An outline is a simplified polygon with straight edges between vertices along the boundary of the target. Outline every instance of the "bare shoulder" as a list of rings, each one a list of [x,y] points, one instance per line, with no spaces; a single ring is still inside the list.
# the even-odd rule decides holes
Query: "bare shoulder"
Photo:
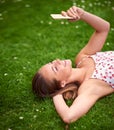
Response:
[[[83,82],[80,86],[78,90],[78,95],[82,94],[95,95],[99,97],[97,98],[100,98],[108,95],[114,93],[114,89],[109,85],[103,81],[96,79],[90,79],[88,80]]]
[[[85,54],[80,52],[75,58],[75,63],[78,64],[83,58],[89,56]]]
[[[83,52],[83,48],[77,55],[75,58],[75,63],[78,64],[82,59],[87,57],[90,56],[90,55]],[[94,52],[94,54],[95,54],[95,53]]]

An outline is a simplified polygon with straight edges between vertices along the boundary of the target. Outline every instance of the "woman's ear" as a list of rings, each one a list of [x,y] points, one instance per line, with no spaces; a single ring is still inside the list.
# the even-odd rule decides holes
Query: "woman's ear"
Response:
[[[65,87],[66,83],[65,79],[64,81],[61,81],[61,87]]]

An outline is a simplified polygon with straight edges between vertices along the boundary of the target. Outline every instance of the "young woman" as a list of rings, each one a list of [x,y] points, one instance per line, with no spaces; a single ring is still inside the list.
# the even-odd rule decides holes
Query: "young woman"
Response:
[[[54,104],[57,111],[60,116],[64,122],[68,124],[77,120],[90,110],[90,108],[94,105],[96,101],[102,97],[113,93],[114,91],[114,51],[100,52],[104,44],[108,34],[110,28],[110,24],[106,21],[101,18],[83,10],[83,9],[73,6],[65,12],[66,11],[62,11],[62,15],[65,16],[69,16],[73,18],[74,19],[70,21],[74,21],[81,20],[89,24],[95,30],[93,34],[90,38],[87,44],[82,49],[76,57],[75,61],[76,67],[77,68],[72,68],[72,65],[71,60],[60,60],[58,59],[51,62],[41,67],[37,73],[35,75],[33,79],[32,86],[33,84],[33,91],[38,95],[42,97],[51,96],[53,99]],[[67,91],[71,92],[69,94],[72,94],[72,92],[77,93],[77,97],[73,95],[74,100],[71,106],[67,106],[66,102],[65,102],[63,93]],[[78,85],[78,92],[77,92],[77,87],[74,85]],[[66,95],[67,99],[70,96]]]

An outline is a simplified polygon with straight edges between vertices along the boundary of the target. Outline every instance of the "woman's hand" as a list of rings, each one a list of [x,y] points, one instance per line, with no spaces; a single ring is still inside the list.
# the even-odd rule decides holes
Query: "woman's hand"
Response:
[[[73,6],[66,11],[67,12],[63,11],[60,13],[64,16],[68,16],[73,17],[73,19],[68,21],[76,21],[80,20],[83,14],[84,14],[84,10],[78,7],[74,6]]]

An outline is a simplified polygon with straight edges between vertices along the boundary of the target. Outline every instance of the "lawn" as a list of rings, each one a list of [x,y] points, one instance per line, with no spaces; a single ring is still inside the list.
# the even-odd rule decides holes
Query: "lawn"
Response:
[[[103,51],[114,50],[114,0],[0,0],[0,130],[64,130],[65,125],[57,114],[53,105],[52,99],[38,100],[33,94],[31,88],[31,84],[32,78],[35,72],[44,64],[51,61],[56,58],[65,59],[70,58],[73,62],[75,56],[80,50],[87,42],[89,38],[93,31],[93,29],[82,21],[79,21],[74,23],[70,23],[66,20],[53,20],[50,16],[51,13],[59,13],[63,10],[67,10],[71,6],[74,4],[109,21],[111,25],[111,27],[106,43],[103,48]],[[93,108],[83,117],[74,123],[70,124],[70,130],[114,130],[114,93],[104,98],[97,102]]]

